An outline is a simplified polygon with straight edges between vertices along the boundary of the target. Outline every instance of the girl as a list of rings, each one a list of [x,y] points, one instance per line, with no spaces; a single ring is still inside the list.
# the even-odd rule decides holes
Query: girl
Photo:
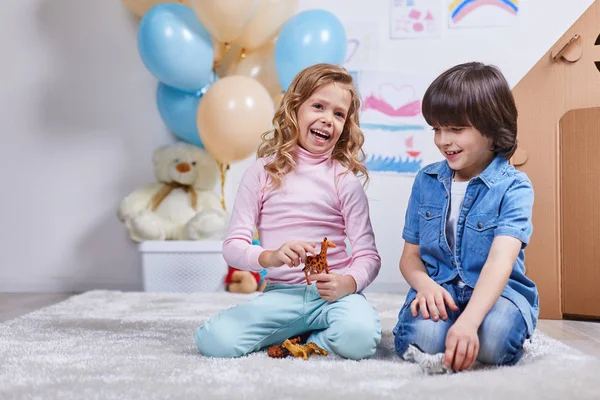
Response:
[[[367,198],[358,177],[363,176],[368,179],[362,148],[364,137],[359,127],[358,113],[360,101],[351,76],[345,69],[334,65],[318,64],[305,69],[297,75],[287,90],[273,119],[274,130],[265,134],[258,152],[258,160],[245,172],[236,196],[229,229],[223,245],[224,259],[233,267],[256,272],[266,268],[268,284],[262,294],[246,303],[224,311],[199,327],[194,339],[201,354],[216,357],[238,357],[281,342],[290,337],[309,332],[308,341],[348,359],[362,359],[373,355],[381,337],[378,314],[361,293],[376,277],[381,266],[370,220]],[[329,273],[310,275],[311,284],[307,285],[302,268],[307,256],[319,254],[315,245],[325,237],[336,246],[327,250]],[[259,233],[261,246],[251,244],[255,225]],[[346,255],[345,237],[350,241],[352,256]]]
[[[405,244],[400,263],[401,273],[411,287],[394,331],[396,352],[403,357],[410,343],[430,354],[442,353],[445,366],[457,371],[468,369],[477,360],[483,364],[510,365],[520,360],[524,341],[534,333],[538,315],[538,294],[535,284],[525,275],[524,251],[532,232],[531,220],[534,195],[531,183],[525,173],[515,170],[508,161],[516,149],[517,111],[513,97],[506,80],[497,68],[479,63],[466,63],[449,69],[436,79],[426,91],[422,105],[424,118],[434,129],[434,143],[446,160],[425,167],[416,176],[408,206],[403,234]]]

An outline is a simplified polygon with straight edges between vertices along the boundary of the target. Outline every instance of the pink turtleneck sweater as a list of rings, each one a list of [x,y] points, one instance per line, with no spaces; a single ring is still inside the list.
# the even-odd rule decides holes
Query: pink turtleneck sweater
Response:
[[[314,155],[298,146],[296,153],[297,167],[285,176],[281,187],[275,190],[266,189],[270,179],[263,166],[272,158],[259,158],[245,173],[239,186],[232,213],[230,225],[223,246],[223,256],[230,266],[243,270],[260,271],[259,256],[264,249],[275,250],[291,239],[318,243],[316,251],[320,251],[320,243],[325,236],[338,247],[328,249],[327,258],[330,271],[341,275],[349,274],[356,280],[357,291],[361,291],[377,277],[381,264],[370,220],[368,202],[361,183],[353,173],[340,174],[346,170],[342,165],[330,158],[331,152],[321,155]],[[302,265],[292,268],[287,266],[267,268],[267,281],[295,284],[306,282]],[[261,246],[251,245],[255,226],[259,233]],[[353,255],[347,256],[345,241],[348,236]]]

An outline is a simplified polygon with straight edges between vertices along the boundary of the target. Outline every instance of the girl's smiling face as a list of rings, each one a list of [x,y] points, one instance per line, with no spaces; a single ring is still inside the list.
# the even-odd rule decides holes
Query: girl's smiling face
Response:
[[[352,97],[351,92],[343,85],[336,83],[330,83],[321,86],[315,90],[309,98],[300,105],[297,115],[299,130],[298,141],[301,147],[313,154],[323,154],[332,150],[340,137],[344,128],[349,108],[350,108]]]

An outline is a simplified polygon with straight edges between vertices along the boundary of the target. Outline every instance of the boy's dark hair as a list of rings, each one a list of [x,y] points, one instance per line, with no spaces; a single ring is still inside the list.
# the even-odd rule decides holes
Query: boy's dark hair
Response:
[[[509,160],[517,148],[517,118],[518,114],[513,96],[506,79],[497,67],[476,62],[472,62],[454,66],[443,73],[433,81],[425,93],[422,105],[423,116],[429,125],[434,126],[474,127],[487,137],[491,138],[493,142],[491,150],[496,153],[500,153]]]

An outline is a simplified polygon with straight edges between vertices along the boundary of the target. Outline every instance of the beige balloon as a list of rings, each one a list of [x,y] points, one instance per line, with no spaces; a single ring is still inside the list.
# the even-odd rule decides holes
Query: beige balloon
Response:
[[[275,42],[272,40],[265,45],[251,53],[247,53],[245,57],[240,60],[234,70],[233,75],[239,75],[252,77],[262,84],[269,93],[272,98],[276,98],[283,90],[279,82],[275,62],[274,54]]]
[[[243,31],[245,27],[255,15],[259,8],[261,0],[189,0],[192,8],[202,25],[211,35],[217,42],[230,42],[237,38]]]
[[[227,52],[227,49],[224,43],[216,42],[213,37],[214,57],[213,64],[213,68],[218,75],[218,70],[220,67],[222,63],[224,57]]]
[[[190,6],[189,0],[122,0],[125,6],[133,13],[139,17],[143,17],[143,16],[149,9],[158,4],[165,3],[180,3],[185,5]]]
[[[228,48],[223,45],[223,54],[220,61],[216,72],[219,77],[223,77],[233,75],[235,75],[235,70],[242,58],[242,50],[238,45],[233,44]]]
[[[197,125],[200,137],[207,151],[218,161],[228,165],[237,161],[241,161],[257,151],[263,133],[271,128],[271,122],[274,112],[273,103],[266,89],[253,78],[242,76],[228,76],[212,84],[200,101],[197,113]]]
[[[296,13],[298,6],[298,0],[261,0],[259,9],[254,17],[250,21],[244,29],[240,36],[234,42],[247,51],[251,51],[264,45],[268,40],[273,38],[285,22]]]

